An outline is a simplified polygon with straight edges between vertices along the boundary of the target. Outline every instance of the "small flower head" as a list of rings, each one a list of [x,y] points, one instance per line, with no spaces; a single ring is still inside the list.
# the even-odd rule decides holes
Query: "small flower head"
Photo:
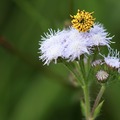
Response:
[[[71,23],[72,21],[72,26],[79,31],[84,32],[88,31],[93,25],[94,23],[95,18],[93,18],[92,14],[94,13],[92,12],[90,13],[83,10],[83,11],[78,10],[77,14],[73,16],[71,15],[72,20]]]
[[[92,66],[95,67],[98,65],[101,65],[102,64],[102,60],[101,59],[97,59],[99,60],[96,60],[92,62]]]
[[[39,48],[41,55],[39,58],[43,60],[44,61],[46,62],[44,64],[50,65],[48,64],[53,60],[55,60],[55,64],[57,61],[58,57],[62,57],[63,49],[63,45],[62,45],[66,35],[66,31],[65,30],[61,31],[57,30],[59,31],[56,32],[51,29],[49,29],[49,33],[45,34],[45,37],[42,36],[42,42],[40,44],[40,48]]]
[[[87,44],[87,40],[82,36],[82,33],[81,33],[75,29],[73,28],[72,27],[69,31],[69,36],[66,40],[65,44],[64,45],[64,50],[63,54],[64,58],[68,59],[68,61],[72,61],[76,59],[80,59],[80,55],[87,53],[88,55],[90,52]]]
[[[101,82],[106,82],[104,81],[108,78],[109,74],[105,71],[101,70],[97,72],[96,76],[98,81]]]
[[[107,30],[105,29],[104,28],[101,24],[95,23],[91,29],[90,29],[89,33],[89,37],[90,41],[89,41],[91,44],[91,46],[104,46],[111,47],[108,45],[112,42],[110,40],[114,37],[109,37],[109,33],[105,31]]]
[[[116,69],[120,67],[120,60],[119,53],[116,49],[115,52],[113,49],[109,48],[109,52],[107,57],[104,56],[104,60],[107,65],[113,68],[117,68]]]

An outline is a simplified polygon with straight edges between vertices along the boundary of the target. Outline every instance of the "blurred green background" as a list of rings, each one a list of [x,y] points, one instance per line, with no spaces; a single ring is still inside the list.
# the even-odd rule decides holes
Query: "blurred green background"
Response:
[[[65,67],[61,64],[56,65],[52,64],[49,66],[43,66],[43,64],[38,58],[39,55],[38,52],[40,36],[50,28],[56,29],[64,27],[70,19],[69,15],[77,13],[77,9],[85,10],[90,12],[95,11],[94,16],[98,22],[103,23],[105,27],[111,34],[116,36],[112,39],[117,43],[112,45],[120,51],[120,13],[119,15],[120,7],[120,0],[0,0],[0,120],[82,120],[81,111],[79,107],[79,98],[82,94],[78,88],[68,79],[69,73]],[[99,120],[120,120],[120,92],[120,83],[116,83],[109,87],[104,95],[105,101],[100,117],[96,118]],[[95,97],[98,91],[93,88],[91,95]],[[95,99],[91,99],[92,102]]]

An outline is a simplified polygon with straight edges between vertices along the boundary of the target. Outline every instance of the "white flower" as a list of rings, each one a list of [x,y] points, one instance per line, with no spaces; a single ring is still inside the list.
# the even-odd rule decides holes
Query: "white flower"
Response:
[[[93,46],[104,46],[111,47],[108,45],[112,42],[110,40],[114,37],[108,37],[109,35],[109,33],[105,31],[107,30],[105,29],[104,28],[101,24],[95,23],[93,26],[93,28],[91,28],[88,34],[90,35],[88,35],[89,37],[89,41],[92,47]]]
[[[84,32],[79,32],[79,31],[71,27],[70,28],[66,30],[60,31],[59,30],[56,32],[51,29],[49,29],[49,33],[46,33],[44,38],[43,35],[41,39],[43,41],[41,42],[40,43],[40,48],[39,48],[41,55],[42,56],[38,57],[44,61],[45,61],[44,65],[45,64],[49,65],[50,62],[54,60],[56,64],[57,62],[58,57],[64,58],[68,60],[68,61],[72,61],[76,59],[76,58],[80,59],[80,55],[87,53],[88,54],[90,53],[89,49],[91,49],[87,46],[89,46],[87,40],[84,36],[86,36],[82,33]]]
[[[102,82],[107,79],[109,75],[106,71],[101,70],[97,72],[96,76],[98,80],[98,81]]]
[[[64,31],[59,31],[59,30],[56,32],[51,29],[49,29],[49,33],[46,33],[44,38],[43,35],[41,39],[43,41],[41,42],[40,43],[40,48],[39,48],[41,55],[42,56],[38,57],[44,61],[46,62],[44,64],[50,65],[49,64],[52,60],[56,60],[55,61],[56,64],[57,62],[58,57],[62,57],[63,49],[63,45],[62,45],[64,41],[66,38],[65,38],[67,34],[65,33],[68,31],[62,30]]]
[[[64,50],[63,54],[64,58],[68,59],[68,61],[72,61],[76,59],[76,58],[80,59],[80,55],[87,53],[87,54],[91,53],[89,51],[87,39],[86,40],[83,36],[83,33],[78,31],[78,30],[75,29],[71,27],[69,31],[68,29],[69,35],[67,38],[65,43],[64,44]]]
[[[120,57],[118,56],[120,56],[118,51],[116,50],[114,51],[113,49],[109,48],[109,52],[107,57],[103,56],[104,58],[105,63],[109,66],[115,68],[119,68],[120,66]]]
[[[50,62],[54,60],[56,64],[57,62],[58,57],[64,58],[68,60],[68,61],[72,61],[76,59],[80,59],[80,56],[83,54],[90,54],[93,48],[93,46],[96,46],[105,45],[109,47],[109,45],[111,42],[112,37],[108,37],[109,34],[106,31],[101,24],[95,24],[94,23],[93,28],[89,29],[91,30],[87,32],[80,32],[76,29],[72,27],[66,30],[65,29],[61,31],[59,30],[56,32],[51,29],[49,29],[49,32],[45,34],[45,37],[42,36],[41,40],[43,41],[41,42],[40,43],[40,48],[39,48],[41,55],[39,58],[43,60],[46,63],[43,63],[49,65]]]

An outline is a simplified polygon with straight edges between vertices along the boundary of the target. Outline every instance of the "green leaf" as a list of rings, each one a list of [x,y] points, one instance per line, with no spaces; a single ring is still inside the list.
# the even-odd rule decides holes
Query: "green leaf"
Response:
[[[104,99],[103,101],[99,103],[99,104],[96,108],[93,114],[93,119],[95,119],[99,114],[102,106],[104,102]]]

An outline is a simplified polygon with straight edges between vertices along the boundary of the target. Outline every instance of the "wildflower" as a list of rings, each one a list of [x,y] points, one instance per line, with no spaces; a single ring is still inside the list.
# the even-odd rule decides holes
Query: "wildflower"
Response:
[[[91,52],[94,46],[105,45],[109,47],[109,45],[111,42],[112,37],[108,37],[109,34],[106,31],[101,24],[94,23],[94,19],[95,20],[92,16],[92,13],[87,12],[78,10],[78,11],[77,15],[71,16],[73,18],[72,23],[73,25],[67,29],[63,29],[62,31],[58,30],[59,31],[54,31],[51,29],[49,29],[49,32],[45,34],[45,36],[41,38],[42,42],[40,42],[40,48],[39,48],[41,55],[39,58],[43,60],[41,61],[44,61],[44,64],[50,65],[48,64],[52,61],[56,61],[54,62],[57,63],[57,59],[60,57],[69,61],[72,61],[76,59],[80,59],[80,56],[84,54],[91,54]],[[97,63],[92,63],[95,64]]]
[[[93,46],[104,46],[111,47],[108,45],[112,42],[110,40],[114,37],[108,37],[109,35],[109,33],[105,31],[107,30],[105,29],[104,28],[101,24],[95,23],[91,29],[90,30],[88,34],[89,34],[89,37],[90,41],[89,41],[92,47]]]
[[[67,38],[65,43],[64,44],[64,53],[63,54],[64,58],[69,59],[67,60],[72,61],[78,58],[79,59],[80,59],[80,55],[85,54],[85,53],[90,54],[89,48],[88,45],[87,39],[85,39],[82,35],[82,33],[81,33],[77,30],[73,28],[70,28],[69,33],[69,37]]]
[[[44,61],[46,62],[44,64],[50,65],[48,64],[53,60],[54,60],[56,64],[57,62],[58,57],[62,57],[63,48],[63,44],[62,46],[64,39],[65,41],[66,33],[65,35],[66,31],[65,30],[61,31],[57,30],[59,31],[56,32],[51,29],[49,29],[49,33],[46,33],[44,38],[43,35],[41,39],[42,41],[40,44],[40,48],[39,48],[41,55],[39,58],[43,60]]]
[[[116,69],[120,67],[120,62],[119,53],[116,49],[115,52],[113,49],[109,48],[109,52],[107,57],[103,56],[104,58],[105,63],[109,66],[113,68],[117,68]]]
[[[95,20],[92,15],[94,13],[92,12],[90,13],[83,10],[83,11],[78,10],[77,14],[73,16],[71,14],[71,18],[73,18],[71,22],[72,22],[72,26],[79,31],[84,32],[88,31],[93,25],[94,24],[94,20]]]
[[[107,79],[109,75],[106,71],[101,70],[97,72],[96,76],[99,82],[105,82],[103,81]]]
[[[101,59],[97,59],[99,60],[96,60],[92,62],[92,66],[94,66],[94,67],[98,65],[102,64],[102,60]]]

